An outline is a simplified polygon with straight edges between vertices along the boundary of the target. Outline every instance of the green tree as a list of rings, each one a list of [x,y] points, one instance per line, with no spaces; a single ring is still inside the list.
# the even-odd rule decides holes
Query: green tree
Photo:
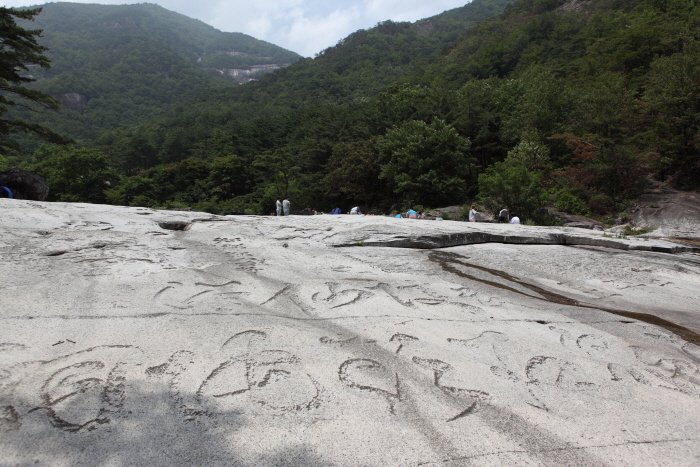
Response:
[[[497,162],[491,166],[483,173],[479,175],[479,197],[490,211],[496,214],[500,209],[507,207],[523,220],[540,220],[541,215],[540,211],[545,201],[542,185],[542,177],[540,173],[528,171],[524,165],[510,165],[504,162]]]
[[[130,138],[121,140],[116,144],[110,145],[105,147],[106,152],[108,152],[126,174],[131,175],[135,175],[139,171],[156,165],[157,161],[157,151],[147,138],[145,132],[140,132]]]
[[[89,149],[78,149],[69,147],[47,146],[41,146],[34,154],[30,170],[43,177],[50,187],[49,200],[55,201],[72,202],[105,203],[107,199],[105,191],[114,187],[119,180],[119,174],[111,167],[108,155]]]
[[[0,172],[6,171],[14,167],[17,167],[20,163],[17,157],[0,155]]]
[[[669,159],[670,170],[675,173],[674,181],[681,186],[697,188],[700,184],[700,86],[700,41],[691,41],[684,46],[683,52],[664,57],[657,58],[651,65],[651,70],[644,97],[654,115],[653,130],[657,138],[659,151]]]
[[[267,152],[255,156],[252,165],[267,182],[266,184],[273,185],[277,196],[291,196],[291,192],[297,187],[294,186],[300,177],[301,170],[296,156],[285,149],[280,149],[273,152]]]
[[[561,132],[572,115],[574,100],[572,93],[566,81],[557,77],[551,71],[537,67],[533,67],[516,79],[506,81],[496,93],[495,97],[498,101],[498,105],[503,116],[501,132],[503,140],[513,142],[520,140],[541,141],[553,134]]]
[[[580,88],[577,117],[574,121],[575,128],[581,133],[595,134],[609,141],[605,144],[620,144],[633,129],[641,114],[641,104],[635,97],[635,92],[627,86],[625,76],[620,73],[606,72],[587,80]]]
[[[380,200],[385,191],[382,181],[379,177],[381,168],[376,164],[377,156],[376,145],[374,140],[345,143],[339,143],[333,148],[333,152],[328,164],[329,173],[323,178],[324,193],[336,201],[348,201],[357,202],[364,205],[370,205]]]
[[[211,187],[211,194],[223,200],[230,199],[235,196],[244,194],[249,190],[251,183],[251,176],[248,164],[244,159],[234,155],[228,155],[230,156],[218,157],[211,162],[208,183]]]
[[[17,10],[13,8],[0,7],[0,148],[18,148],[18,144],[9,137],[14,133],[30,133],[50,142],[64,144],[70,142],[46,127],[20,119],[4,117],[9,109],[15,107],[34,111],[47,110],[58,110],[60,106],[59,101],[41,92],[27,88],[26,84],[35,80],[28,75],[30,65],[37,65],[42,68],[50,68],[50,60],[42,53],[48,48],[38,45],[36,38],[41,36],[41,30],[25,30],[16,24],[16,18],[32,20],[42,9]]]
[[[550,150],[546,145],[532,141],[523,140],[510,151],[505,161],[508,164],[513,166],[518,165],[523,165],[530,171],[539,171],[547,168],[550,164]]]
[[[441,88],[401,84],[394,84],[378,96],[376,104],[381,123],[385,128],[401,124],[410,120],[418,120],[426,122],[430,122],[435,116],[447,114],[453,96]]]
[[[430,124],[415,120],[406,122],[401,126],[389,131],[379,143],[382,156],[381,178],[385,179],[395,194],[400,196],[406,201],[431,206],[462,203],[468,183],[475,169],[474,161],[467,152],[471,144],[467,138],[460,136],[454,128],[448,125],[441,119],[435,118]]]
[[[454,118],[454,127],[463,135],[467,136],[471,142],[470,153],[478,159],[479,165],[486,167],[496,160],[501,160],[506,156],[507,146],[500,137],[500,129],[502,114],[500,110],[500,87],[504,85],[503,80],[496,78],[491,78],[484,80],[472,80],[465,84],[456,94],[456,110]]]

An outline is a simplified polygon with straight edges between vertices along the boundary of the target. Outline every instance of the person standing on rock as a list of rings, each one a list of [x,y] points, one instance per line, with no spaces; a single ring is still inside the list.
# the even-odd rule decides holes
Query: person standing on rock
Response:
[[[468,217],[469,222],[476,222],[476,212],[477,214],[476,205],[474,204],[472,204],[470,208],[469,215],[469,219]]]
[[[278,197],[276,201],[276,216],[282,216],[282,212],[283,206],[281,197]]]
[[[289,216],[290,214],[290,210],[291,204],[288,196],[283,201],[282,203],[284,212],[284,216]]]
[[[501,223],[508,223],[510,219],[510,213],[508,208],[503,208],[499,213],[498,218],[498,222]]]
[[[13,197],[12,191],[7,187],[5,187],[1,182],[0,185],[0,198],[8,198],[12,199]]]

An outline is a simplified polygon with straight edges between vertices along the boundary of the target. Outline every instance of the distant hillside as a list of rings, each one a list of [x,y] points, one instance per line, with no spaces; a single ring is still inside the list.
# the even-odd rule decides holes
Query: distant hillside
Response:
[[[43,30],[43,37],[38,41],[49,48],[48,55],[52,62],[52,68],[46,71],[37,67],[31,71],[37,80],[33,86],[58,98],[63,102],[63,110],[60,115],[45,114],[39,117],[43,123],[68,136],[88,141],[104,130],[150,118],[168,110],[173,104],[190,99],[202,91],[236,85],[292,63],[301,57],[297,54],[244,34],[221,32],[206,24],[152,4],[122,5],[108,5],[65,3],[38,5],[43,9],[33,23],[25,22],[24,27]]]
[[[512,4],[515,0],[474,0],[466,5],[414,23],[385,21],[372,28],[359,30],[351,34],[336,45],[320,52],[316,58],[301,60],[283,71],[267,76],[253,87],[223,92],[231,99],[245,99],[269,102],[271,98],[276,105],[298,105],[303,102],[348,102],[359,99],[365,99],[375,95],[439,52],[451,46],[468,31],[481,22],[502,13],[507,5]],[[216,100],[227,97],[221,94]]]
[[[42,12],[33,24],[44,30],[42,44],[51,47],[49,54],[53,61],[52,69],[48,73],[49,77],[91,64],[89,58],[114,48],[116,38],[130,37],[157,42],[203,68],[216,68],[221,70],[246,69],[255,66],[292,63],[300,58],[298,54],[241,33],[222,32],[198,20],[165,9],[155,4],[109,5],[66,3],[49,3],[41,6]]]
[[[159,116],[136,127],[106,132],[95,140],[96,145],[110,154],[131,172],[151,166],[158,162],[173,163],[189,157],[205,158],[235,153],[249,159],[259,153],[292,145],[295,152],[308,143],[315,147],[303,149],[314,154],[313,172],[326,163],[330,155],[331,141],[367,127],[365,123],[357,127],[343,122],[343,131],[333,133],[330,118],[339,118],[348,113],[331,106],[357,105],[361,107],[426,60],[453,44],[454,40],[482,21],[501,12],[512,0],[476,0],[464,6],[414,23],[385,21],[370,29],[357,31],[312,59],[302,59],[288,67],[262,77],[260,81],[237,87],[215,87]],[[312,130],[304,128],[308,124],[320,127]],[[312,137],[311,133],[318,133],[320,141]],[[138,154],[157,155],[146,158]],[[381,131],[381,125],[372,130]]]
[[[619,199],[637,196],[642,176],[651,174],[662,180],[669,179],[678,187],[698,189],[700,185],[700,28],[700,0],[670,2],[654,0],[521,0],[508,8],[505,13],[470,30],[451,47],[422,65],[408,80],[413,83],[462,90],[470,94],[473,104],[463,128],[473,127],[480,119],[482,129],[472,141],[492,153],[483,160],[499,159],[491,148],[500,148],[502,158],[508,148],[523,142],[536,144],[550,153],[554,166],[592,210],[619,209],[624,203]]]
[[[523,219],[549,223],[541,207],[547,202],[564,211],[612,222],[628,217],[650,177],[670,181],[675,187],[698,188],[700,175],[700,4],[697,0],[670,3],[656,0],[521,0],[506,8],[506,1],[485,0],[415,23],[384,22],[371,29],[357,31],[335,46],[243,87],[213,88],[151,120],[104,133],[93,141],[128,177],[105,197],[110,202],[149,206],[182,205],[217,212],[268,212],[277,196],[289,193],[300,206],[327,208],[362,204],[387,209],[393,206],[458,204],[477,200],[515,208]],[[505,14],[478,22],[502,8]]]

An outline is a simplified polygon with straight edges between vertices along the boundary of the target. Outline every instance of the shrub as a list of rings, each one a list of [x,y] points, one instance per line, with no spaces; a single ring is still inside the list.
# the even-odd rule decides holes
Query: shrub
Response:
[[[583,200],[566,189],[554,188],[547,193],[549,199],[555,206],[558,210],[577,215],[590,217],[591,213]]]
[[[502,162],[498,162],[487,168],[485,172],[479,175],[479,185],[480,189],[479,196],[483,201],[486,207],[496,215],[501,208],[507,207],[524,219],[531,219],[542,215],[542,209],[545,199],[544,192],[541,186],[541,173],[527,171],[526,167],[521,165],[511,166]]]

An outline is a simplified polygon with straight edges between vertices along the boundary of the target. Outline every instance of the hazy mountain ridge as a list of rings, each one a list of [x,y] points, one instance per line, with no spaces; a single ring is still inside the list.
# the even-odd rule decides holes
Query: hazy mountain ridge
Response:
[[[53,61],[50,76],[82,64],[70,51],[76,48],[100,50],[117,36],[129,32],[141,38],[155,41],[162,44],[188,59],[191,63],[206,66],[208,57],[219,55],[229,56],[228,65],[248,66],[252,64],[289,63],[299,58],[298,54],[242,33],[222,32],[203,22],[166,9],[154,4],[106,5],[66,3],[49,3],[41,6],[42,12],[32,24],[43,31],[43,38],[39,42],[50,47],[49,55]],[[230,52],[238,52],[234,55],[225,55]]]
[[[281,72],[266,76],[262,84],[256,84],[255,91],[249,88],[233,91],[243,95],[264,94],[273,98],[281,94],[283,102],[291,95],[299,96],[294,103],[323,101],[327,99],[336,102],[345,102],[372,97],[403,77],[417,66],[451,45],[473,27],[483,21],[499,14],[515,0],[475,0],[465,5],[413,23],[405,22],[384,21],[371,28],[358,30],[341,40],[337,44],[322,51],[312,60],[302,60]]]
[[[60,99],[64,105],[61,114],[43,114],[34,118],[66,135],[88,142],[104,130],[150,118],[163,112],[176,103],[191,99],[198,93],[218,87],[232,86],[297,60],[300,55],[240,33],[223,33],[206,24],[152,4],[124,5],[105,5],[65,3],[40,4],[42,11],[33,22],[20,23],[27,28],[44,30],[39,42],[49,48],[47,55],[52,61],[52,68],[45,70],[34,66],[30,72],[37,80],[32,86]],[[214,75],[232,78],[230,68],[239,68],[239,79],[222,79]],[[212,68],[219,68],[212,75]],[[30,149],[37,143],[29,143]]]

